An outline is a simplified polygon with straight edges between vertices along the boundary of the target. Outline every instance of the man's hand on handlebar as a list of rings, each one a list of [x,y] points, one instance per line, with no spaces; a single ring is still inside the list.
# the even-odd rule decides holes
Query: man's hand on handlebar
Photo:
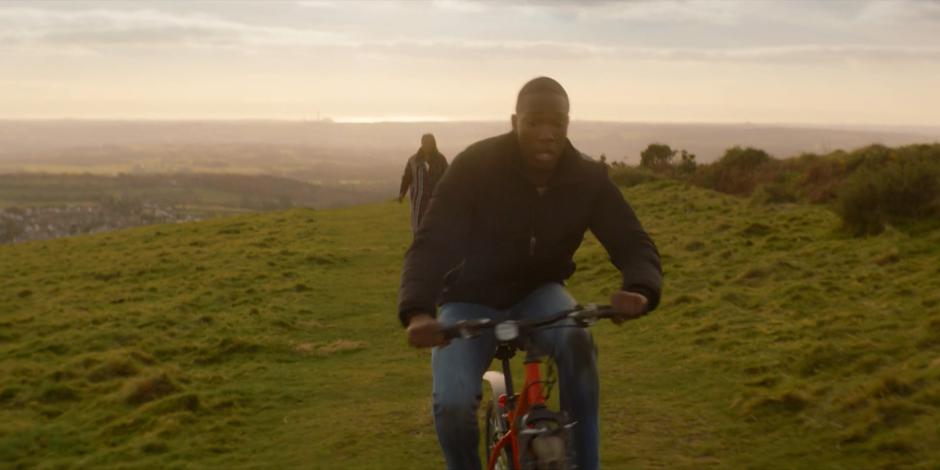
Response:
[[[446,346],[449,342],[444,336],[441,330],[441,325],[432,315],[424,313],[418,313],[411,316],[406,330],[409,344],[414,347],[421,348],[439,346]]]
[[[635,319],[644,316],[647,312],[648,299],[641,294],[624,291],[618,291],[611,296],[611,308],[621,313],[619,317],[610,318],[614,323],[618,325],[628,320]]]

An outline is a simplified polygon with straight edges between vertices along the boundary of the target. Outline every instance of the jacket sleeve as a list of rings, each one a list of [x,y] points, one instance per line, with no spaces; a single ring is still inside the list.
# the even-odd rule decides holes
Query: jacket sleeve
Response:
[[[426,214],[405,257],[402,272],[399,296],[399,319],[405,327],[411,315],[419,312],[435,315],[437,301],[443,286],[444,275],[463,261],[469,237],[470,221],[473,208],[473,172],[466,160],[458,156],[435,188]]]
[[[609,179],[604,178],[596,206],[590,220],[590,229],[608,252],[611,261],[622,274],[622,290],[639,293],[648,299],[648,311],[655,309],[659,303],[661,295],[662,273],[659,253],[654,243],[617,187]]]
[[[405,166],[400,187],[399,197],[404,197],[411,185],[412,181],[412,172],[410,167],[411,159],[409,159]]]

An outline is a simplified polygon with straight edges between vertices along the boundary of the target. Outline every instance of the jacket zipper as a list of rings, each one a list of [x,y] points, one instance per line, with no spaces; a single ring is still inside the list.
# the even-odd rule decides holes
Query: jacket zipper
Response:
[[[537,239],[535,231],[535,223],[536,217],[543,204],[543,199],[547,190],[540,192],[536,188],[536,203],[530,218],[530,228],[529,251],[529,256],[530,258],[534,257],[537,244]]]

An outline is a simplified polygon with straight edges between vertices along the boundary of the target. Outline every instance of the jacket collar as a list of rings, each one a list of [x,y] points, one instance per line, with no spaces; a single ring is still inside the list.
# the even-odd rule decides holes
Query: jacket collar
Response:
[[[548,183],[548,187],[555,187],[575,183],[583,180],[588,176],[587,167],[585,159],[582,155],[573,145],[568,138],[563,152],[557,163],[553,173]],[[507,146],[509,150],[509,158],[513,170],[517,172],[519,176],[525,178],[524,171],[523,161],[518,141],[514,132],[511,131],[503,137],[508,141]]]
[[[439,161],[445,158],[441,152],[437,151],[431,156],[427,158],[424,158],[420,146],[417,151],[410,158],[417,160],[423,159],[429,163]]]

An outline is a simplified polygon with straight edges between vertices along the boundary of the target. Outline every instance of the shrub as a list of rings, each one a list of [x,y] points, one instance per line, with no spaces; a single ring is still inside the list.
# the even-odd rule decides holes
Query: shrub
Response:
[[[867,168],[876,168],[882,166],[890,161],[891,157],[891,149],[881,144],[874,144],[869,146],[858,149],[850,153],[846,159],[846,169],[848,173]]]
[[[913,146],[903,147],[884,156],[879,153],[866,155],[857,166],[858,170],[846,178],[838,195],[837,210],[842,218],[844,227],[856,235],[874,234],[883,230],[886,223],[899,223],[940,218],[940,146]]]
[[[679,152],[680,157],[680,161],[676,167],[676,171],[679,175],[688,176],[694,174],[697,168],[696,155],[688,152],[684,149]]]
[[[771,156],[762,150],[750,147],[743,148],[738,145],[727,150],[719,162],[719,164],[728,168],[734,168],[753,171],[771,160]]]
[[[610,179],[616,184],[620,186],[629,187],[635,186],[643,183],[656,180],[660,178],[650,170],[642,167],[618,166],[614,166],[609,171]]]
[[[693,182],[702,186],[726,193],[745,196],[751,195],[760,183],[772,181],[774,177],[774,171],[779,163],[763,150],[748,147],[744,148],[736,146],[727,150],[722,158],[713,164],[701,167],[694,177]]]
[[[663,144],[654,143],[649,145],[641,154],[641,161],[640,166],[649,169],[662,171],[672,169],[672,160],[677,152],[667,145]]]
[[[797,174],[791,173],[780,173],[771,181],[759,185],[752,195],[752,201],[763,204],[795,203],[799,200],[799,196],[797,186]]]
[[[842,219],[844,227],[855,235],[875,234],[881,232],[884,228],[883,214],[880,204],[881,198],[877,191],[877,185],[874,173],[870,172],[862,172],[849,179],[842,187],[839,192],[837,209]]]
[[[813,154],[805,154],[793,160],[792,166],[803,174],[799,184],[802,198],[812,203],[824,203],[834,201],[837,197],[839,187],[847,173],[846,154],[842,151],[837,151],[825,156],[821,156]]]

